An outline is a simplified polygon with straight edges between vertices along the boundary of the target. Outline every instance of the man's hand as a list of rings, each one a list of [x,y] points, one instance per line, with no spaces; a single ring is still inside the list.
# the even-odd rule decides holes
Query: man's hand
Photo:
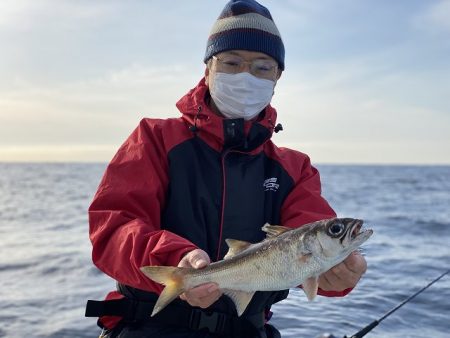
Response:
[[[367,271],[367,264],[365,259],[358,251],[354,251],[342,262],[321,275],[319,277],[319,288],[325,291],[343,291],[343,290],[355,287],[361,277]]]
[[[180,296],[181,299],[186,301],[192,306],[197,306],[203,308],[207,308],[220,298],[222,294],[216,283],[206,283],[186,291],[182,294]],[[197,269],[202,268],[210,264],[210,259],[207,253],[200,249],[196,249],[191,251],[184,256],[179,263],[177,267],[192,267]]]

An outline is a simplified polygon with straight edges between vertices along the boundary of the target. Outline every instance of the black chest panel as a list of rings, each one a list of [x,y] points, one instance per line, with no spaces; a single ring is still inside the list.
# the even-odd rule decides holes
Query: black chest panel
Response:
[[[260,242],[266,235],[260,229],[266,223],[279,224],[281,207],[284,200],[293,187],[294,182],[279,163],[269,158],[262,152],[256,155],[251,155],[237,151],[227,150],[222,153],[215,151],[199,138],[195,137],[176,146],[169,152],[169,185],[165,208],[163,215],[162,227],[188,239],[208,253],[213,261],[222,258],[228,249],[224,239],[231,238],[254,242]]]

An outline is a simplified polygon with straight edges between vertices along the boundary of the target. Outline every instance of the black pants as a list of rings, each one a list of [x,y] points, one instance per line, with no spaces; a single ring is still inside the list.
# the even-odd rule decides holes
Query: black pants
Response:
[[[101,336],[105,338],[237,338],[235,337],[225,337],[212,334],[206,331],[196,331],[188,329],[178,328],[174,328],[154,323],[143,323],[137,324],[120,325],[115,329]],[[247,338],[281,338],[279,331],[269,324],[267,324],[260,330],[259,335],[252,337],[244,337]]]

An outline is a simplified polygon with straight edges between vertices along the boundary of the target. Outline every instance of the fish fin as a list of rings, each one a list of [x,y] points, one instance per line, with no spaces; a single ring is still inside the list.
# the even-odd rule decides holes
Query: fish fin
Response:
[[[317,295],[318,289],[318,277],[310,277],[303,282],[302,287],[309,301],[312,301],[315,297]]]
[[[255,292],[248,292],[236,290],[227,289],[222,289],[223,293],[226,295],[234,302],[238,316],[241,316],[243,312],[244,312],[251,300]]]
[[[184,292],[184,277],[183,268],[162,266],[144,266],[146,267],[141,267],[141,271],[149,278],[158,283],[165,285],[165,287],[161,293],[154,307],[151,315],[152,317],[160,311],[165,307],[172,301],[182,293]]]
[[[228,244],[229,249],[227,253],[224,257],[224,259],[228,259],[238,254],[239,253],[244,251],[252,245],[253,244],[245,241],[244,241],[233,239],[227,239],[224,241]]]
[[[293,230],[292,228],[276,225],[271,225],[268,223],[266,223],[261,229],[262,229],[262,231],[266,232],[266,238],[273,238],[278,236],[285,232]]]

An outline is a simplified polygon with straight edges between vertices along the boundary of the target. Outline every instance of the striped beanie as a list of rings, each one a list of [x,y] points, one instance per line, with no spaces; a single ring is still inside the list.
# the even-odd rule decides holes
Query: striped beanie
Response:
[[[265,53],[275,59],[278,63],[281,70],[284,70],[284,58],[285,52],[283,43],[279,32],[268,9],[254,0],[231,0],[226,5],[219,17],[213,26],[208,39],[206,51],[204,58],[205,63],[214,55],[223,51],[230,50],[247,50]]]

